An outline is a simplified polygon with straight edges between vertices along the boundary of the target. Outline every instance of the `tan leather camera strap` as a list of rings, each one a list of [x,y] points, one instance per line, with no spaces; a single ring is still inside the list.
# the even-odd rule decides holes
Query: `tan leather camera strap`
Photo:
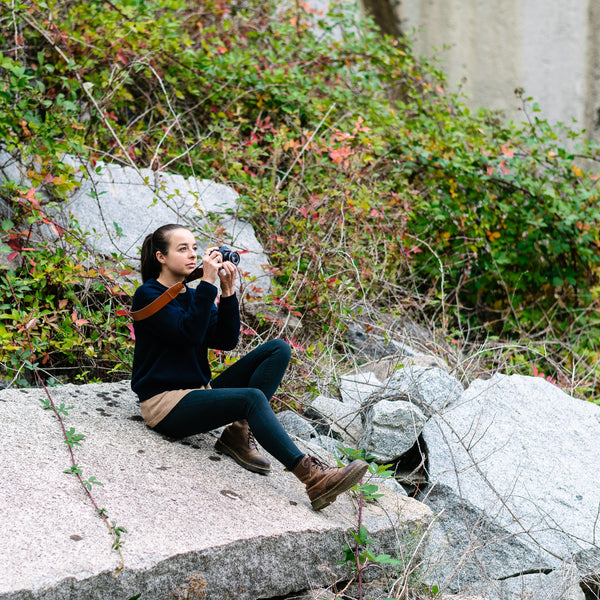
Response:
[[[184,282],[179,282],[169,288],[162,294],[145,307],[136,311],[131,311],[130,314],[134,321],[141,321],[153,315],[174,299],[182,290],[185,286],[185,284],[200,278],[203,274],[203,268],[200,266],[195,269],[192,273],[185,278]]]

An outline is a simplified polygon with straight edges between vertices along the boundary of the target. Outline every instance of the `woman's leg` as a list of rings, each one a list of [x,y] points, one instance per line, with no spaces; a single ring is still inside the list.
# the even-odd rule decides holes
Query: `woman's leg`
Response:
[[[205,432],[241,419],[247,419],[250,428],[259,443],[288,469],[293,469],[303,455],[293,442],[276,417],[265,394],[257,388],[226,388],[193,391],[186,395],[165,418],[154,428],[157,432],[178,438]]]
[[[255,388],[261,390],[269,401],[279,386],[289,363],[291,353],[289,345],[281,339],[276,339],[268,341],[241,358],[214,379],[210,384],[214,389],[227,388]]]

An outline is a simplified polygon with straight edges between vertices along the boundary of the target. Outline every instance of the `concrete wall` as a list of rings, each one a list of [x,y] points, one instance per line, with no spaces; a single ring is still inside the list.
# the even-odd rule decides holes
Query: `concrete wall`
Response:
[[[520,101],[513,91],[520,87],[539,104],[543,115],[552,122],[560,121],[570,125],[575,118],[577,129],[587,129],[587,136],[600,142],[600,0],[444,0],[400,0],[395,7],[404,33],[416,30],[415,48],[418,54],[439,57],[443,62],[443,68],[454,90],[460,86],[468,98],[467,104],[474,108],[482,106],[504,110],[507,117],[518,122],[525,120]]]

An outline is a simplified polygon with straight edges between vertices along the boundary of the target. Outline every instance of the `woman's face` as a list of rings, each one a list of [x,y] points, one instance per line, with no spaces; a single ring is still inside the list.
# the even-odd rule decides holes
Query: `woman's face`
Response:
[[[182,228],[171,230],[168,240],[168,249],[166,254],[159,252],[156,253],[157,259],[162,264],[161,274],[167,273],[178,278],[182,278],[190,274],[197,267],[197,245],[193,235],[189,230]]]

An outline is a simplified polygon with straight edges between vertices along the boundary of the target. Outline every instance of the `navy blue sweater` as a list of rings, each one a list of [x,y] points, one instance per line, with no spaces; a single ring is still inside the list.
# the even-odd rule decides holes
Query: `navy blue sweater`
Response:
[[[188,288],[155,314],[143,320],[134,322],[135,341],[131,386],[141,402],[164,391],[179,389],[193,389],[210,383],[211,375],[208,359],[208,348],[231,350],[237,345],[240,329],[239,305],[235,294],[221,299],[217,308],[214,303],[218,288],[202,280],[195,290]],[[168,289],[155,279],[150,279],[136,290],[132,303],[132,311],[142,309]]]

